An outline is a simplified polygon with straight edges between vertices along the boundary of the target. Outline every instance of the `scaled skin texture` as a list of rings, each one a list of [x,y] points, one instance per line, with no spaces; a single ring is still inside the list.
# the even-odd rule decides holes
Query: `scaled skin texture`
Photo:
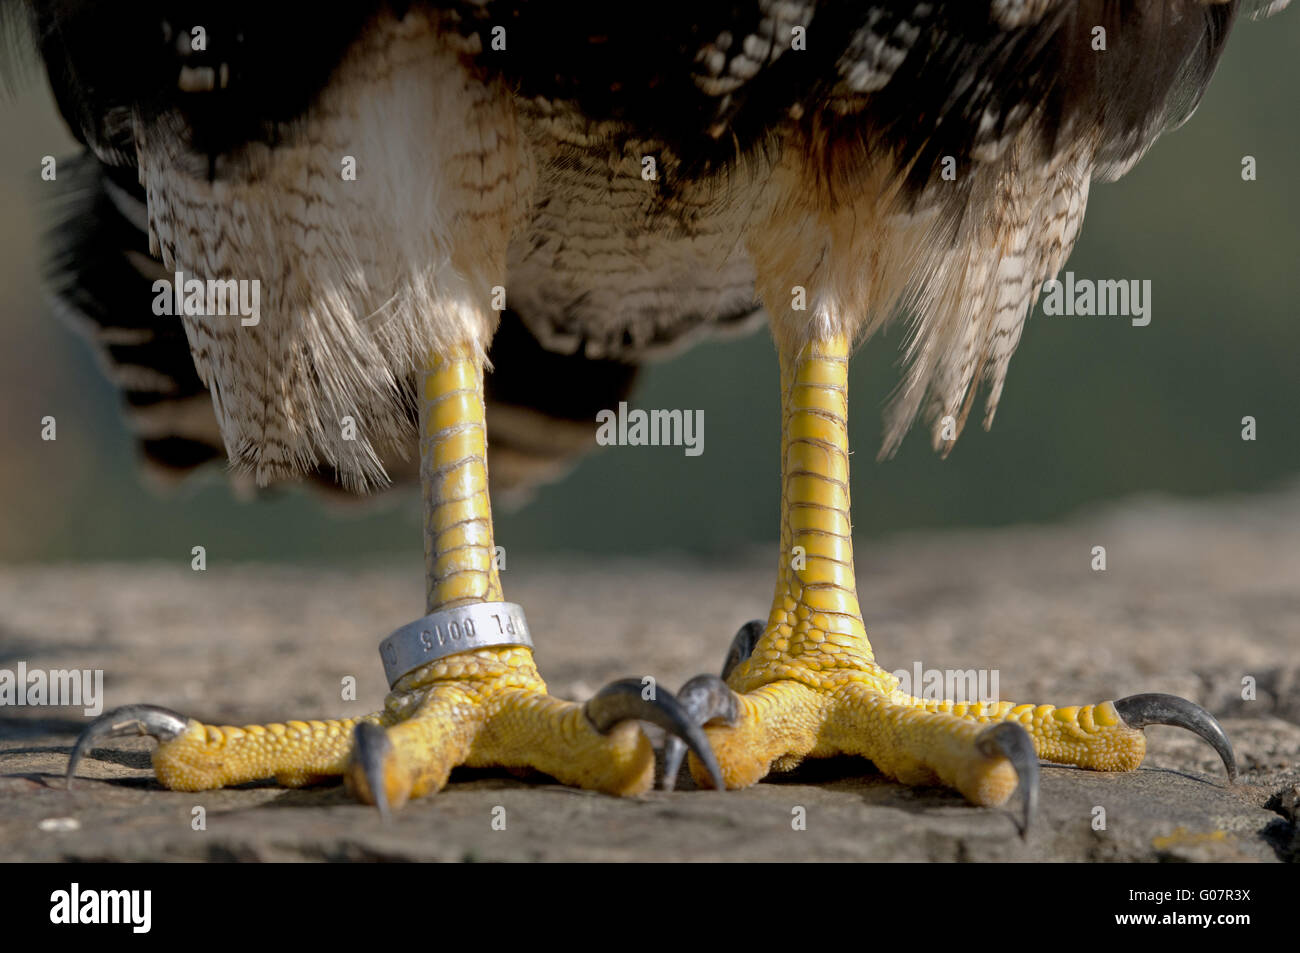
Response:
[[[160,744],[152,759],[159,782],[176,790],[203,790],[272,776],[291,787],[346,772],[351,787],[364,801],[376,800],[366,777],[352,768],[355,725],[362,719],[385,727],[390,745],[382,766],[386,803],[393,806],[440,789],[455,765],[534,768],[567,784],[618,795],[635,795],[650,789],[654,779],[654,754],[648,739],[634,722],[624,722],[603,735],[591,724],[580,705],[549,696],[527,647],[502,647],[457,654],[419,668],[397,681],[383,712],[357,719],[232,727],[206,726],[192,720],[183,735]],[[423,383],[421,437],[430,610],[503,598],[495,563],[487,483],[481,368],[474,357],[435,360]]]
[[[1010,719],[1024,726],[1042,758],[1102,770],[1130,770],[1143,760],[1144,735],[1125,725],[1109,702],[1075,709],[1000,703],[991,707],[923,701],[897,691],[897,679],[875,663],[857,603],[849,517],[846,400],[847,342],[838,338],[782,356],[783,438],[782,561],[766,633],[728,681],[741,696],[739,724],[707,729],[728,788],[744,787],[808,758],[850,754],[869,758],[886,774],[908,784],[946,784],[977,804],[1001,805],[1017,787],[1017,775],[1007,758],[980,750],[975,738],[990,723]],[[642,794],[654,783],[654,753],[641,730],[629,722],[602,736],[576,704],[549,697],[527,647],[480,649],[428,664],[398,680],[383,712],[365,718],[385,728],[389,744],[383,767],[384,799],[391,806],[440,790],[456,765],[534,768],[571,785],[622,795]],[[437,361],[424,382],[421,451],[426,497],[429,604],[432,608],[503,599],[494,550],[486,476],[480,369],[472,357]],[[376,800],[352,756],[356,719],[220,728],[191,722],[183,735],[159,745],[153,760],[159,781],[176,790],[200,790],[271,776],[290,786],[341,773],[362,800]],[[691,760],[698,784],[711,784],[701,763]],[[794,568],[796,547],[802,547],[801,568]]]
[[[1110,702],[1082,708],[921,700],[898,691],[898,679],[875,663],[857,600],[851,537],[847,424],[847,340],[840,335],[827,341],[781,347],[783,485],[780,565],[774,598],[766,629],[749,658],[732,671],[727,684],[741,696],[738,724],[707,729],[728,788],[748,787],[772,771],[792,768],[805,758],[855,754],[869,759],[887,775],[909,785],[947,784],[978,805],[1001,805],[1017,787],[1017,776],[1007,758],[981,751],[975,739],[989,723],[1014,720],[1027,730],[1040,758],[1100,770],[1130,770],[1140,765],[1146,748],[1142,732],[1126,726]],[[693,760],[696,782],[707,786],[708,778]]]

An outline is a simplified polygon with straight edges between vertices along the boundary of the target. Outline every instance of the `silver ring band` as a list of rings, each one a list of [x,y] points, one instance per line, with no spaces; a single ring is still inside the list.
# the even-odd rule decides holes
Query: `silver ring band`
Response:
[[[458,653],[485,647],[518,645],[533,647],[523,610],[518,604],[503,602],[489,602],[436,611],[399,628],[380,643],[380,653],[390,687],[406,674],[433,661]]]

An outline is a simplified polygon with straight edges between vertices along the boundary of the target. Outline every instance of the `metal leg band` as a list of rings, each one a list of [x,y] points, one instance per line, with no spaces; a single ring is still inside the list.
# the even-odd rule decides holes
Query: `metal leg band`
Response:
[[[399,628],[380,643],[380,652],[390,687],[406,674],[424,665],[450,655],[485,647],[520,645],[533,647],[523,609],[518,604],[503,602],[487,602],[436,611]]]

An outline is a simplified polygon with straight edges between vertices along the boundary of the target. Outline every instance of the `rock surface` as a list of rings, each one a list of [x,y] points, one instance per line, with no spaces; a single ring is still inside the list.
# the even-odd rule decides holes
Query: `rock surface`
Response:
[[[71,792],[61,777],[84,714],[75,708],[0,708],[0,860],[1296,860],[1300,853],[1296,822],[1300,773],[1300,491],[1199,504],[1138,499],[1055,526],[913,536],[859,545],[856,573],[877,659],[893,669],[996,669],[1001,697],[1072,705],[1145,691],[1175,692],[1219,715],[1237,750],[1241,781],[1230,788],[1213,750],[1186,731],[1149,728],[1147,762],[1135,773],[1112,775],[1044,766],[1038,822],[1023,842],[1005,811],[976,808],[942,788],[909,789],[882,778],[863,760],[819,761],[740,792],[678,791],[621,800],[494,772],[456,772],[445,792],[407,806],[388,824],[333,785],[290,792],[264,784],[193,795],[162,790],[151,778],[148,739],[113,740],[84,762]],[[206,573],[161,566],[0,567],[0,667],[104,669],[105,707],[147,700],[220,724],[356,714],[378,707],[386,690],[375,648],[380,637],[413,617],[423,602],[419,565],[356,570],[210,565]],[[527,608],[541,668],[555,694],[581,700],[612,678],[652,673],[671,689],[699,671],[716,671],[736,626],[765,612],[771,592],[771,553],[742,553],[729,560],[545,560],[511,556],[507,595]],[[1108,571],[1089,568],[1097,545],[1106,546]],[[356,676],[356,701],[341,700],[345,677]],[[206,830],[192,830],[193,808],[206,811]],[[796,806],[806,809],[806,831],[791,827]],[[492,829],[496,806],[505,807],[506,830]],[[1255,699],[1242,699],[1244,678],[1255,679]],[[1092,829],[1098,807],[1105,810],[1105,830]]]

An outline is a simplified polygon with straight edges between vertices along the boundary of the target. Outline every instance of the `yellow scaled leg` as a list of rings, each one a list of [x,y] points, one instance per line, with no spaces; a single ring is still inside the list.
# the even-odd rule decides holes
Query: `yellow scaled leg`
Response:
[[[584,705],[551,698],[526,646],[496,646],[448,655],[405,674],[395,682],[382,711],[361,719],[297,722],[237,728],[209,726],[153,706],[130,706],[105,714],[86,730],[74,751],[68,772],[71,781],[78,759],[103,737],[133,733],[151,734],[160,741],[152,759],[159,782],[175,790],[202,790],[270,777],[290,786],[324,777],[344,775],[354,794],[384,809],[441,789],[455,765],[534,768],[564,783],[620,795],[643,793],[653,784],[655,760],[650,743],[635,721],[648,719],[681,736],[707,763],[713,761],[702,731],[667,691],[645,699],[640,680],[613,683]],[[424,514],[428,612],[503,599],[496,567],[487,478],[482,368],[468,350],[464,355],[434,359],[421,385],[420,448]]]
[[[782,451],[781,558],[774,599],[768,620],[743,629],[725,675],[732,696],[709,675],[692,681],[679,695],[707,728],[727,788],[751,786],[773,770],[789,769],[805,758],[852,755],[868,758],[884,773],[906,784],[945,784],[980,805],[1001,805],[1021,783],[1026,814],[1033,805],[1038,758],[1100,770],[1132,770],[1142,762],[1145,746],[1142,724],[1175,723],[1196,730],[1217,746],[1232,774],[1231,749],[1214,719],[1192,704],[1169,696],[1147,695],[1082,707],[1061,708],[1003,703],[987,706],[923,701],[899,691],[897,679],[874,661],[857,600],[851,537],[847,421],[847,340],[835,338],[781,347]],[[693,758],[696,781],[709,780]]]

